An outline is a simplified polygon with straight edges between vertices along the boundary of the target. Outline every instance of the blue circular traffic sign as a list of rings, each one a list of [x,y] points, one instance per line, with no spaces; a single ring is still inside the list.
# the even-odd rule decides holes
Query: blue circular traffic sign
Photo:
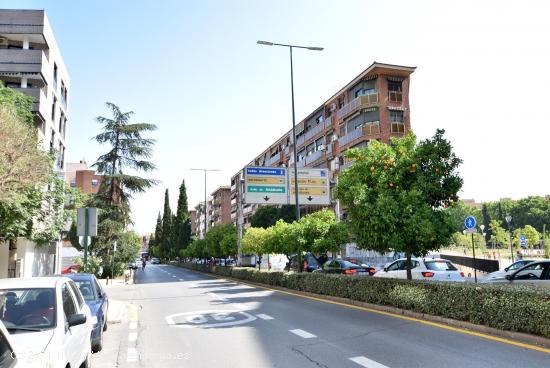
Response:
[[[466,228],[471,229],[476,227],[476,221],[475,217],[471,216],[468,216],[465,220],[464,224]]]

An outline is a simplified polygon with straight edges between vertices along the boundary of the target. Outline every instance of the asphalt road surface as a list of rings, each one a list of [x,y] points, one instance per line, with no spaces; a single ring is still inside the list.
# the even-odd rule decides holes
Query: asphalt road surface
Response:
[[[234,367],[238,368],[289,367],[367,367],[372,368],[429,367],[550,367],[550,354],[548,353],[391,316],[351,308],[250,286],[226,280],[211,277],[173,266],[163,265],[147,265],[145,271],[137,270],[135,285],[116,286],[108,289],[111,300],[124,303],[119,323],[111,323],[104,339],[105,349],[92,357],[93,368],[120,367]]]

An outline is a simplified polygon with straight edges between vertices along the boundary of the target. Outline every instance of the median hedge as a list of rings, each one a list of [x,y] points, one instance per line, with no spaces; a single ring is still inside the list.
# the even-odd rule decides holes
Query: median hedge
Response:
[[[181,266],[191,269],[258,283],[318,294],[350,299],[363,302],[400,308],[427,314],[485,325],[503,330],[522,332],[550,338],[550,290],[541,288],[518,287],[441,282],[409,281],[405,280],[306,273],[263,272],[248,268],[223,267],[186,263]]]

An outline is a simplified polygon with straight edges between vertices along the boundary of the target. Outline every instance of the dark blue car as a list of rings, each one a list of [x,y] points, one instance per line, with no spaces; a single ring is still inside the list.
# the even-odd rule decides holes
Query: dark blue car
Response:
[[[101,351],[103,342],[103,332],[107,330],[107,314],[109,301],[107,295],[100,285],[96,278],[93,274],[71,274],[63,275],[73,280],[78,287],[86,303],[89,307],[91,312],[93,324],[93,329],[91,339],[92,351],[97,352]]]

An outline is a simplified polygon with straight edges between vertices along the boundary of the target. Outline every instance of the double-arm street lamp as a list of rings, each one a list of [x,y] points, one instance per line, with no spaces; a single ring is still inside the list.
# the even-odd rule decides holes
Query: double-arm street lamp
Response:
[[[298,178],[296,132],[295,115],[294,90],[293,85],[293,48],[305,49],[313,51],[321,51],[324,49],[322,47],[300,46],[298,45],[282,44],[266,41],[260,41],[260,40],[256,42],[261,45],[270,46],[277,46],[288,47],[290,52],[290,66],[291,88],[292,112],[292,131],[294,150],[293,148],[294,170],[294,185],[295,197],[296,217],[296,221],[300,220],[300,208],[299,201]],[[298,270],[301,270],[301,255],[299,252],[298,257]]]

